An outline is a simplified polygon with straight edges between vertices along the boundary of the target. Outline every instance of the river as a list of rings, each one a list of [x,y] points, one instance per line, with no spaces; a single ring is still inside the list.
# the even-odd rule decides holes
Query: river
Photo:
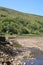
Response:
[[[25,65],[43,65],[43,60],[39,60],[35,59],[36,60],[21,60],[27,64]]]

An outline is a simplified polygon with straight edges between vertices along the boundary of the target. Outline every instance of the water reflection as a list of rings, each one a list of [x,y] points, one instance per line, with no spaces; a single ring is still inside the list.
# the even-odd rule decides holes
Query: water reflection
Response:
[[[28,48],[28,50],[30,50],[31,51],[31,54],[30,55],[32,55],[31,58],[33,57],[34,59],[33,60],[31,59],[31,60],[29,59],[28,61],[27,59],[23,59],[22,62],[25,62],[26,63],[26,65],[43,65],[43,51],[41,51],[39,48],[35,48],[36,47]],[[33,54],[33,55],[32,54]]]
[[[43,60],[23,60],[23,62],[26,62],[26,65],[43,65]]]
[[[30,56],[32,57],[39,60],[43,60],[43,51],[36,47],[30,47],[32,48],[27,48],[31,51]]]

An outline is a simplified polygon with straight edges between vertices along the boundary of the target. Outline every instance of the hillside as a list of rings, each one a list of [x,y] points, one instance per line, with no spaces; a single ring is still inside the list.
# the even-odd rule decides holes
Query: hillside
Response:
[[[0,33],[10,34],[13,35],[11,34],[24,35],[22,34],[26,35],[24,34],[32,35],[30,34],[34,35],[32,34],[39,35],[43,34],[43,16],[36,15],[23,13],[22,12],[18,12],[18,11],[6,8],[2,7],[0,7]]]

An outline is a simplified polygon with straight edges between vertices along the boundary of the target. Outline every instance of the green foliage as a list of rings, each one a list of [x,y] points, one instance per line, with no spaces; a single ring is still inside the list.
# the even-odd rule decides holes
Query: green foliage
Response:
[[[1,7],[0,8],[0,33],[11,34],[11,35],[14,34],[20,35],[25,34],[43,34],[43,16],[39,16],[30,14],[26,14],[13,10]]]

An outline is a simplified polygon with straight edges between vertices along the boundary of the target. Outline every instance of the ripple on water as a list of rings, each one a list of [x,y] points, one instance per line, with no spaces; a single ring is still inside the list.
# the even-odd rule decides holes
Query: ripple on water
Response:
[[[39,60],[35,59],[36,60],[23,60],[21,61],[26,63],[26,65],[43,65],[43,60]]]

